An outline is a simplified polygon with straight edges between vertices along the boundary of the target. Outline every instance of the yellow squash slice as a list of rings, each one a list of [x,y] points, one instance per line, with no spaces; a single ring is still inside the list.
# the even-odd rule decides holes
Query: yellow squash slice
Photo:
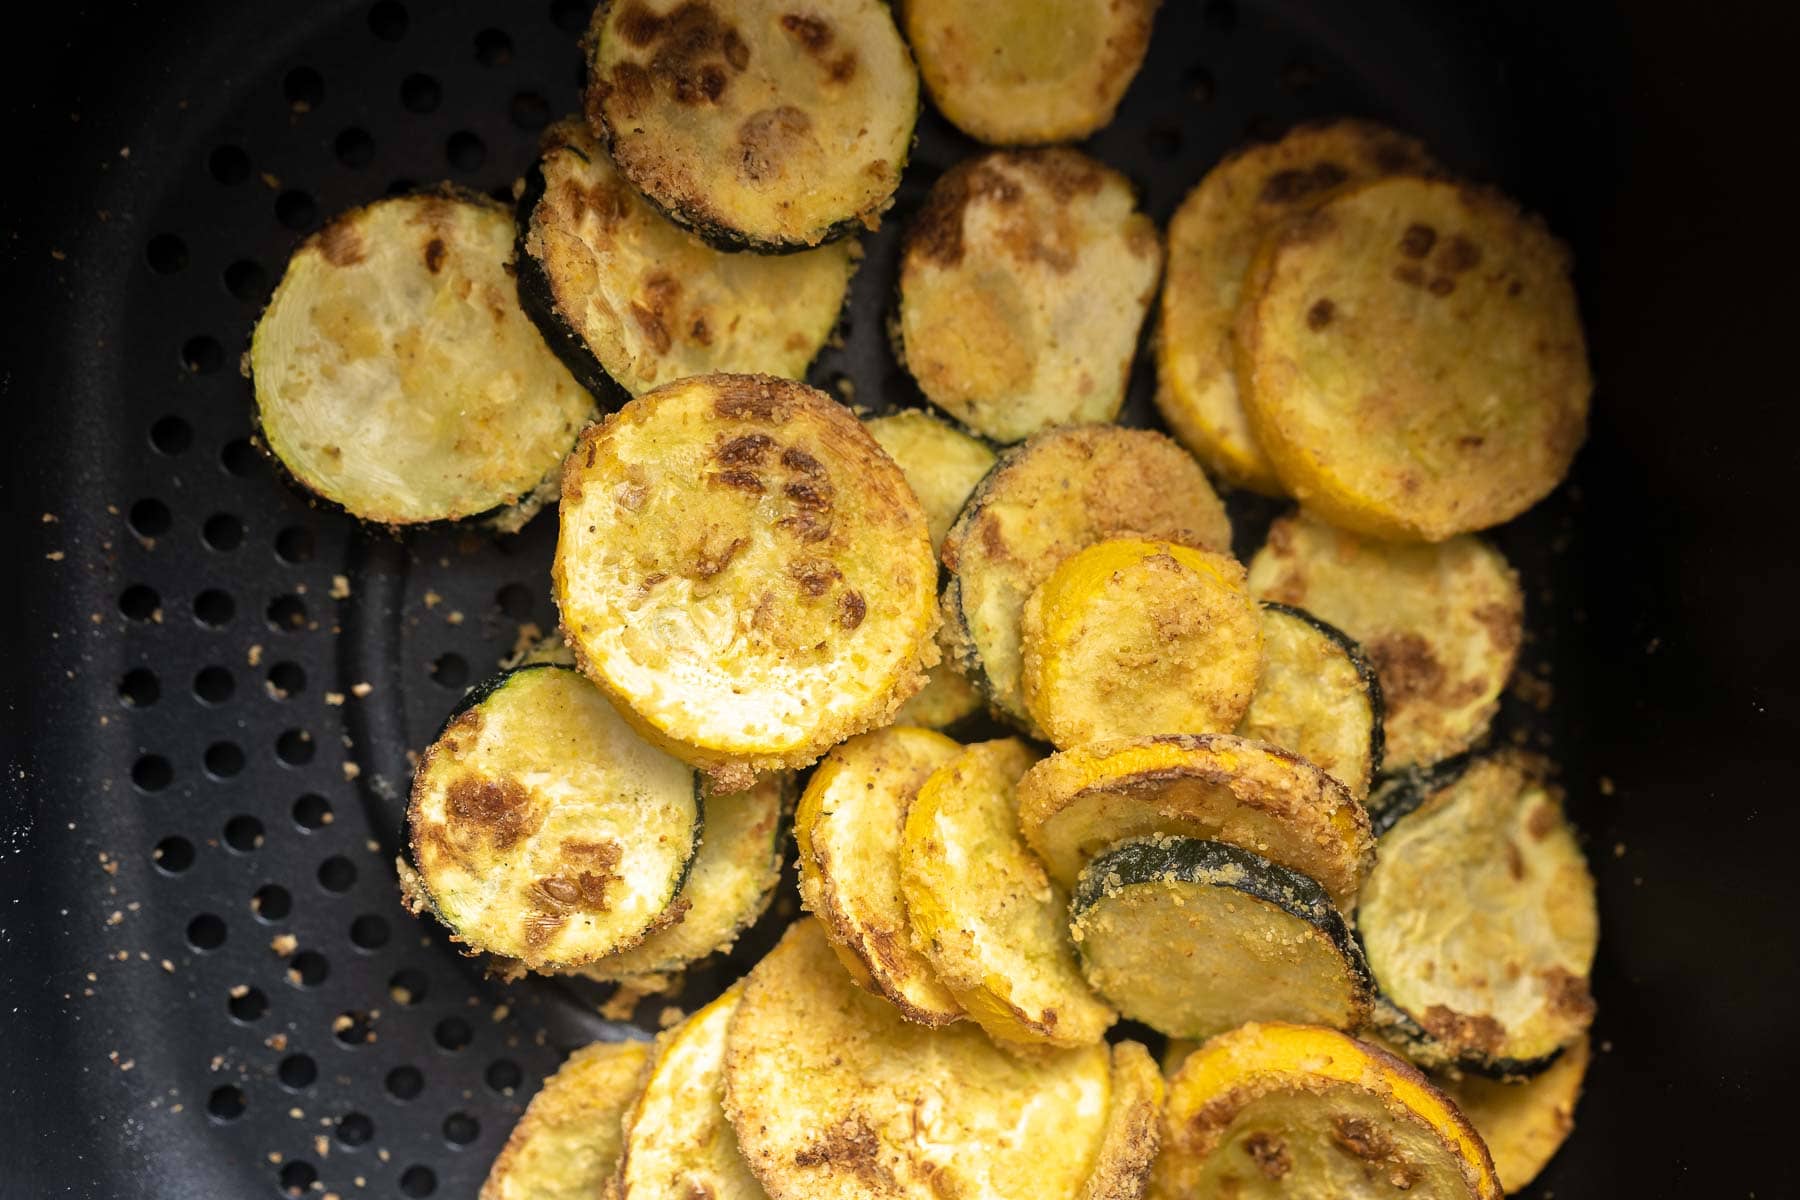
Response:
[[[961,0],[906,0],[901,7],[905,28],[927,90],[939,110],[956,126],[981,141],[1000,146],[1078,140],[1108,124],[1145,57],[1158,0],[1003,0],[976,6]]]
[[[995,152],[958,164],[939,179],[909,230],[900,268],[898,330],[905,363],[927,398],[978,433],[1009,444],[1056,425],[1113,420],[1122,405],[1141,326],[1153,297],[1163,257],[1155,226],[1137,207],[1131,184],[1121,175],[1069,148]]]
[[[896,725],[852,738],[829,753],[811,777],[795,817],[800,892],[803,905],[818,917],[833,946],[859,984],[891,1001],[908,1019],[930,1025],[944,1025],[963,1016],[962,1007],[939,979],[929,960],[915,946],[900,877],[902,831],[914,796],[934,771],[963,752],[956,742],[930,730]]]
[[[1338,781],[1286,751],[1226,734],[1124,739],[1061,751],[1040,761],[1018,785],[1020,830],[1060,885],[1073,886],[1086,863],[1111,846],[1160,834],[1229,843],[1314,879],[1346,913],[1373,861],[1374,845],[1366,812]]]
[[[1352,1200],[1416,1197],[1498,1200],[1503,1195],[1487,1150],[1463,1114],[1414,1067],[1384,1051],[1333,1030],[1304,1025],[1251,1023],[1213,1038],[1187,1057],[1169,1084],[1162,1150],[1154,1170],[1153,1193],[1161,1197],[1232,1196],[1248,1200]]]
[[[565,634],[583,668],[646,735],[709,773],[716,790],[743,790],[755,772],[802,767],[848,736],[887,723],[937,660],[935,571],[924,513],[898,469],[846,408],[802,384],[760,376],[711,375],[676,382],[638,398],[585,434],[565,469],[553,585]]]
[[[576,1050],[531,1101],[491,1168],[480,1192],[480,1200],[595,1200],[615,1173],[622,1147],[621,1116],[632,1101],[650,1050],[644,1042],[598,1043]]]
[[[1500,1181],[1509,1195],[1523,1190],[1537,1177],[1574,1130],[1574,1116],[1590,1057],[1589,1042],[1584,1038],[1564,1050],[1547,1070],[1522,1082],[1504,1082],[1467,1074],[1455,1079],[1437,1079],[1438,1086],[1457,1104],[1482,1137],[1492,1156]]]
[[[997,1040],[1072,1046],[1097,1042],[1117,1017],[1082,979],[1067,931],[1068,894],[1051,881],[1020,837],[1014,785],[1036,756],[1023,742],[1010,738],[971,746],[936,770],[920,789],[906,817],[899,872],[916,942],[945,984],[979,1025]]]
[[[1285,486],[1302,504],[1340,526],[1378,537],[1434,541],[1500,524],[1530,507],[1561,481],[1585,435],[1591,381],[1567,251],[1539,224],[1498,194],[1450,181],[1398,175],[1341,191],[1270,239],[1247,277],[1236,327],[1240,390],[1252,431]]]
[[[960,665],[983,687],[999,714],[1029,729],[1031,722],[1023,701],[1021,619],[1028,596],[1065,558],[1109,536],[1126,532],[1226,553],[1232,533],[1223,508],[1194,459],[1168,438],[1152,431],[1103,426],[1082,426],[1048,431],[1007,453],[974,492],[943,544],[942,559],[951,576],[945,592],[945,617]]]
[[[1127,1040],[1112,1045],[1111,1094],[1106,1125],[1097,1161],[1080,1194],[1080,1200],[1140,1200],[1161,1139],[1161,1113],[1165,1091],[1165,1081],[1156,1063],[1142,1044]]]
[[[1256,689],[1263,642],[1263,620],[1247,589],[1243,567],[1228,556],[1168,542],[1139,538],[1116,538],[1097,543],[1065,559],[1029,597],[1022,619],[1024,702],[1039,728],[1060,748],[1120,737],[1176,732],[1229,732],[1244,714]]]
[[[1377,672],[1358,644],[1341,630],[1303,610],[1266,600],[1262,605],[1263,659],[1256,690],[1235,732],[1241,736],[1269,743],[1296,753],[1345,784],[1358,801],[1366,801],[1373,778],[1382,765],[1384,745],[1384,700]]]
[[[1015,1200],[1076,1200],[1101,1159],[1110,1124],[1112,1083],[1108,1052],[1103,1044],[1023,1056],[1003,1049],[970,1024],[932,1029],[906,1021],[890,1003],[856,988],[841,968],[817,922],[803,918],[750,974],[726,1041],[726,1108],[745,1159],[773,1200]]]
[[[1363,538],[1302,515],[1278,519],[1249,567],[1250,589],[1259,597],[1302,608],[1354,638],[1372,662],[1380,682],[1384,712],[1385,764],[1390,771],[1431,765],[1471,747],[1485,734],[1514,666],[1522,638],[1524,603],[1517,575],[1498,551],[1480,538],[1460,537],[1430,547]]]
[[[1309,210],[1338,188],[1397,172],[1429,169],[1430,158],[1417,141],[1366,121],[1340,120],[1299,126],[1275,142],[1250,146],[1218,163],[1185,198],[1168,226],[1168,262],[1156,340],[1158,375],[1156,403],[1178,439],[1224,480],[1272,495],[1283,494],[1282,484],[1251,432],[1238,392],[1233,325],[1246,273],[1262,240],[1289,218]]]

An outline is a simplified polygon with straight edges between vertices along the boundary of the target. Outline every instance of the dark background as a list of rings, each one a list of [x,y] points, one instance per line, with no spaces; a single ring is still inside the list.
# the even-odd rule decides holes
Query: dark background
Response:
[[[318,517],[245,453],[244,386],[232,369],[256,306],[293,241],[320,217],[397,183],[455,175],[495,188],[521,169],[541,100],[551,118],[573,101],[580,7],[533,0],[464,21],[465,5],[62,5],[13,35],[4,79],[9,161],[0,207],[4,550],[0,826],[0,1195],[273,1195],[314,1181],[347,1195],[471,1195],[522,1100],[568,1046],[604,1033],[584,996],[484,984],[395,909],[388,860],[404,753],[527,622],[551,619],[540,566],[554,532],[544,520],[495,549],[443,534],[396,543]],[[1166,0],[1153,59],[1199,63],[1137,88],[1100,154],[1143,181],[1158,220],[1205,165],[1246,136],[1315,112],[1364,111],[1419,132],[1455,166],[1501,181],[1573,243],[1599,388],[1589,444],[1553,513],[1578,531],[1553,565],[1551,657],[1569,790],[1601,887],[1598,1048],[1575,1134],[1536,1194],[1782,1196],[1800,1187],[1788,1141],[1799,985],[1794,927],[1800,640],[1796,638],[1796,258],[1791,220],[1795,20],[1787,6],[1540,3],[1303,5]],[[879,364],[879,294],[859,287],[847,347],[814,373],[906,395],[904,381]],[[901,212],[961,144],[939,129],[903,189]],[[328,711],[322,692],[373,679],[381,702]],[[326,962],[282,961],[265,943],[290,928]],[[1516,559],[1556,536],[1541,520],[1503,539]],[[245,901],[285,894],[292,919],[258,919]],[[380,985],[424,981],[430,994],[402,1007]],[[208,664],[230,675],[231,698],[191,677]],[[354,582],[353,603],[325,599],[336,573]],[[1199,107],[1164,129],[1175,89]],[[245,164],[215,157],[225,143],[248,148]],[[209,949],[203,915],[230,935]]]

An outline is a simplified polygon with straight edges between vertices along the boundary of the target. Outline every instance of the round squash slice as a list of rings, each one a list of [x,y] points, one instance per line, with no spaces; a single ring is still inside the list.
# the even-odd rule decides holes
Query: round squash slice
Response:
[[[470,950],[512,958],[531,970],[580,965],[635,944],[681,913],[671,906],[686,879],[702,829],[699,787],[692,769],[639,738],[592,685],[573,669],[540,663],[507,671],[472,691],[419,762],[407,815],[412,863],[403,883],[414,907],[430,908]]]
[[[892,1005],[853,986],[816,921],[803,918],[750,974],[726,1040],[726,1108],[745,1159],[773,1200],[1005,1200],[1074,1200],[1106,1164],[1112,1085],[1108,1051],[1103,1044],[1023,1056],[1003,1049],[969,1023],[934,1030],[905,1020]]]
[[[1158,0],[1007,0],[975,6],[960,0],[906,0],[902,7],[905,30],[930,97],[948,120],[973,137],[996,146],[1076,141],[1108,124],[1143,61]]]
[[[629,181],[672,219],[725,249],[783,251],[813,246],[875,224],[890,203],[909,152],[918,106],[918,76],[887,5],[876,0],[815,0],[804,7],[778,0],[611,0],[598,6],[589,36],[588,120],[608,138],[614,160]]]
[[[1137,207],[1131,185],[1122,175],[1069,148],[995,152],[958,164],[939,179],[909,230],[900,267],[898,329],[903,359],[927,398],[978,433],[1008,444],[1053,426],[1113,420],[1123,403],[1140,327],[1154,295],[1163,255],[1154,224]]]
[[[1384,744],[1384,702],[1378,675],[1359,645],[1342,631],[1302,609],[1267,601],[1261,604],[1263,639],[1262,669],[1255,692],[1236,732],[1241,736],[1273,744],[1296,753],[1345,784],[1358,801],[1367,802],[1372,781],[1382,767]]]
[[[1492,1156],[1499,1179],[1509,1195],[1523,1190],[1537,1177],[1574,1130],[1574,1115],[1590,1058],[1589,1042],[1584,1038],[1570,1046],[1543,1072],[1521,1082],[1505,1082],[1466,1074],[1454,1079],[1437,1078],[1438,1086],[1451,1098],[1481,1135]]]
[[[1229,551],[1231,530],[1223,508],[1194,459],[1168,438],[1153,431],[1103,426],[1080,426],[1047,431],[1007,453],[977,488],[945,540],[941,557],[951,576],[944,597],[945,617],[960,665],[985,690],[999,714],[1029,730],[1032,724],[1022,698],[1021,614],[1032,591],[1068,556],[1110,536],[1127,532],[1222,552]]]
[[[1039,728],[1060,748],[1114,738],[1172,732],[1227,732],[1244,716],[1258,682],[1264,623],[1246,588],[1243,567],[1229,556],[1144,538],[1117,538],[1095,544],[1065,559],[1029,597],[1022,621],[1024,701]]]
[[[1272,495],[1284,494],[1281,482],[1252,434],[1238,393],[1233,325],[1246,273],[1262,240],[1294,215],[1306,212],[1338,188],[1397,172],[1428,170],[1431,161],[1418,142],[1368,121],[1341,120],[1297,126],[1276,142],[1249,146],[1214,166],[1186,197],[1168,225],[1168,263],[1156,340],[1158,371],[1156,403],[1178,439],[1224,480]]]
[[[1585,435],[1591,381],[1567,252],[1545,229],[1496,193],[1449,181],[1395,175],[1340,192],[1266,242],[1245,282],[1236,328],[1240,389],[1252,431],[1290,494],[1334,524],[1377,537],[1435,541],[1499,524],[1526,510],[1561,481]]]
[[[1354,638],[1375,666],[1382,692],[1385,766],[1391,772],[1428,767],[1471,747],[1486,733],[1515,662],[1522,639],[1524,603],[1517,575],[1498,551],[1481,539],[1463,536],[1431,547],[1362,538],[1302,514],[1277,520],[1249,568],[1249,585],[1259,597],[1302,608]]]
[[[834,949],[860,985],[889,999],[909,1019],[933,1026],[961,1019],[963,1008],[939,979],[929,960],[915,946],[900,877],[901,834],[914,796],[934,771],[963,752],[956,742],[930,730],[896,725],[853,738],[832,750],[811,776],[795,817],[800,896],[805,907],[819,917]]]
[[[598,395],[609,395],[619,402],[675,379],[717,371],[760,373],[799,379],[834,328],[857,258],[854,241],[784,257],[719,252],[675,225],[643,199],[619,173],[597,138],[579,117],[556,122],[544,135],[540,160],[529,175],[519,205],[518,277],[520,301],[576,376]]]
[[[1386,1002],[1376,1016],[1416,1061],[1435,1067],[1452,1066],[1512,1078],[1543,1070],[1561,1049],[1583,1037],[1595,1013],[1588,979],[1597,947],[1598,919],[1593,878],[1555,790],[1545,783],[1542,765],[1519,754],[1506,754],[1474,763],[1455,782],[1424,798],[1419,807],[1400,816],[1381,838],[1379,858],[1361,893],[1356,919],[1376,982]]]
[[[566,465],[553,584],[565,635],[583,668],[648,737],[709,772],[717,790],[743,790],[754,772],[802,767],[848,736],[886,723],[937,660],[935,571],[924,515],[899,470],[845,408],[808,386],[761,376],[713,375],[680,381],[639,397],[586,433]]]
[[[1162,1150],[1154,1169],[1153,1192],[1165,1196],[1233,1196],[1248,1200],[1357,1200],[1405,1196],[1497,1200],[1503,1195],[1487,1150],[1465,1117],[1416,1068],[1384,1051],[1331,1029],[1291,1024],[1251,1023],[1213,1038],[1187,1057],[1169,1085]]]
[[[1111,1094],[1106,1125],[1096,1163],[1080,1193],[1080,1200],[1140,1200],[1161,1139],[1160,1119],[1166,1084],[1157,1064],[1142,1044],[1124,1039],[1112,1046]]]
[[[521,309],[508,269],[514,234],[510,212],[490,199],[447,189],[383,200],[342,215],[300,245],[255,330],[249,355],[260,434],[270,453],[304,489],[366,521],[395,526],[478,518],[503,531],[517,530],[555,491],[555,469],[596,410],[592,398],[560,363]]]
[[[900,857],[900,879],[916,944],[969,1015],[996,1040],[1069,1046],[1098,1042],[1117,1015],[1094,995],[1081,976],[1067,930],[1067,893],[1048,879],[1041,864],[1020,839],[1014,786],[1036,755],[1017,738],[972,745],[931,773],[907,812]]]
[[[630,1105],[649,1054],[649,1046],[641,1042],[597,1042],[575,1051],[533,1098],[493,1164],[479,1194],[479,1200],[588,1200],[601,1195],[616,1171],[622,1146],[620,1117]]]

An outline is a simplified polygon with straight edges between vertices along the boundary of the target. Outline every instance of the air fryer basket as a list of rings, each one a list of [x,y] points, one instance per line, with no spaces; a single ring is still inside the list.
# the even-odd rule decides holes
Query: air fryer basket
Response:
[[[770,916],[724,963],[694,974],[685,993],[601,1016],[609,989],[560,981],[494,982],[400,906],[392,872],[410,764],[462,690],[555,614],[547,591],[554,516],[503,539],[458,530],[397,538],[315,509],[280,481],[252,444],[248,384],[237,369],[250,327],[296,241],[337,210],[444,177],[504,197],[532,159],[538,130],[577,106],[586,0],[358,2],[61,13],[62,50],[19,68],[13,116],[44,143],[15,158],[4,249],[12,308],[4,392],[11,429],[5,815],[0,827],[0,992],[5,1196],[473,1196],[523,1104],[568,1049],[594,1038],[646,1037],[675,1001],[692,1006],[750,965],[796,908],[790,879]],[[1768,645],[1787,682],[1761,710],[1714,717],[1704,688],[1748,685],[1717,623],[1664,585],[1690,571],[1723,580],[1729,538],[1676,469],[1682,438],[1641,426],[1673,406],[1642,389],[1700,375],[1643,370],[1641,330],[1674,328],[1636,310],[1658,282],[1619,247],[1621,155],[1656,144],[1618,124],[1626,33],[1595,6],[1164,0],[1148,61],[1115,121],[1088,146],[1135,181],[1158,223],[1223,152],[1312,116],[1369,115],[1421,136],[1452,167],[1511,190],[1574,242],[1602,382],[1592,438],[1567,486],[1497,538],[1528,581],[1531,639],[1496,736],[1555,751],[1602,890],[1598,1047],[1575,1136],[1530,1194],[1775,1194],[1790,1181],[1765,1098],[1796,1055],[1781,1021],[1796,994],[1773,847],[1793,844],[1791,813],[1731,807],[1791,752],[1794,639]],[[840,331],[810,381],[871,409],[918,402],[884,338],[899,233],[934,178],[974,146],[928,109],[896,206],[868,246]],[[1254,548],[1273,507],[1234,498],[1242,553]],[[1151,422],[1149,364],[1141,355],[1126,419]],[[1783,616],[1751,588],[1730,588],[1745,622]],[[1666,511],[1678,496],[1696,529]]]

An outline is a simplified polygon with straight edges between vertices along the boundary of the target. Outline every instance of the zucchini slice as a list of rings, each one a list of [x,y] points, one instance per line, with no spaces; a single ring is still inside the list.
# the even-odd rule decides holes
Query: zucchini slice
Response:
[[[781,874],[783,816],[791,807],[795,788],[792,774],[778,773],[765,776],[746,792],[706,797],[704,832],[686,881],[669,907],[674,919],[649,934],[638,944],[576,969],[579,974],[602,982],[678,971],[714,954],[727,952],[768,907]]]
[[[1097,1159],[1080,1194],[1080,1200],[1140,1200],[1161,1140],[1160,1119],[1166,1085],[1158,1066],[1143,1044],[1125,1039],[1112,1045],[1111,1092],[1106,1123]]]
[[[899,470],[846,408],[806,385],[762,376],[710,375],[679,381],[639,397],[585,434],[565,469],[553,584],[564,632],[583,669],[651,740],[709,772],[716,790],[743,790],[756,772],[804,767],[845,737],[886,723],[938,659],[934,567],[924,514]]]
[[[1356,639],[1374,665],[1382,689],[1386,771],[1428,767],[1473,746],[1485,735],[1514,666],[1523,635],[1524,601],[1517,575],[1497,549],[1477,537],[1460,537],[1435,545],[1414,545],[1364,538],[1302,514],[1277,519],[1249,568],[1250,589],[1259,597],[1304,609]]]
[[[1560,483],[1584,437],[1592,382],[1566,249],[1539,222],[1496,193],[1451,181],[1394,175],[1340,191],[1266,242],[1246,278],[1235,330],[1240,391],[1252,431],[1288,492],[1334,524],[1376,537],[1436,541],[1497,525],[1526,510]]]
[[[996,463],[996,455],[985,443],[920,410],[908,409],[864,421],[871,434],[901,469],[925,511],[934,553],[940,550],[949,529],[977,484]],[[980,691],[957,669],[946,629],[940,626],[939,643],[944,659],[929,672],[925,687],[907,701],[895,718],[895,723],[942,730],[979,712],[983,706]]]
[[[986,693],[1000,715],[1031,731],[1021,685],[1021,616],[1028,597],[1065,557],[1108,536],[1128,532],[1228,553],[1231,530],[1224,510],[1195,460],[1172,441],[1153,431],[1101,425],[1051,430],[1004,454],[973,494],[942,545],[942,560],[951,575],[945,589],[945,614],[959,665]]]
[[[1365,810],[1335,778],[1284,750],[1228,734],[1123,739],[1061,751],[1040,761],[1018,784],[1021,834],[1060,885],[1073,886],[1086,862],[1118,843],[1162,835],[1230,843],[1317,881],[1344,912],[1373,864],[1374,846]]]
[[[937,180],[907,235],[900,266],[898,328],[902,357],[927,399],[980,434],[1008,444],[1057,425],[1114,420],[1122,406],[1141,325],[1153,298],[1163,255],[1154,222],[1137,208],[1132,186],[1123,175],[1067,147],[1022,151],[994,151],[956,165]]]
[[[1462,1113],[1413,1066],[1375,1047],[1328,1028],[1277,1023],[1250,1023],[1212,1039],[1190,1055],[1170,1082],[1162,1150],[1154,1169],[1152,1190],[1159,1195],[1352,1200],[1405,1196],[1499,1200],[1502,1192],[1487,1150]]]
[[[1504,1189],[1510,1194],[1523,1190],[1535,1179],[1574,1130],[1574,1116],[1591,1054],[1587,1038],[1582,1038],[1565,1049],[1545,1071],[1521,1082],[1504,1082],[1467,1074],[1454,1079],[1437,1078],[1437,1085],[1454,1101],[1485,1141]]]
[[[900,879],[916,943],[965,1010],[991,1037],[1004,1042],[1074,1046],[1099,1042],[1117,1015],[1090,990],[1078,967],[1067,927],[1067,897],[1020,838],[1015,786],[1037,754],[1017,738],[972,745],[930,774],[907,812],[900,857]]]
[[[1265,600],[1262,604],[1262,670],[1248,708],[1235,731],[1241,736],[1273,744],[1298,754],[1343,783],[1358,800],[1366,802],[1373,779],[1381,769],[1384,745],[1383,697],[1377,672],[1358,644],[1338,628],[1301,609]]]
[[[832,750],[811,776],[795,816],[800,895],[805,908],[819,917],[826,934],[860,986],[890,1000],[910,1021],[940,1026],[963,1017],[963,1009],[913,942],[912,928],[901,886],[901,838],[909,805],[931,773],[963,752],[956,742],[930,730],[895,725],[853,738]]]
[[[1092,1172],[1106,1139],[1112,1089],[1109,1054],[1104,1044],[1026,1055],[1008,1052],[968,1023],[934,1030],[905,1020],[892,1005],[855,987],[838,963],[818,922],[802,918],[750,973],[726,1042],[726,1108],[746,1160],[772,1200],[1010,1200],[1075,1200]]]
[[[1287,220],[1309,210],[1336,189],[1394,173],[1425,171],[1433,164],[1419,142],[1367,121],[1345,119],[1297,126],[1276,142],[1250,146],[1220,161],[1188,194],[1168,225],[1168,264],[1156,337],[1157,375],[1156,403],[1177,438],[1222,479],[1272,496],[1286,492],[1251,430],[1237,389],[1234,323],[1246,273],[1261,242]]]
[[[594,401],[548,348],[519,305],[509,268],[514,228],[509,210],[489,199],[447,188],[385,200],[345,213],[299,245],[255,330],[248,359],[255,390],[256,420],[268,451],[302,488],[365,521],[394,526],[476,518],[504,531],[516,530],[555,494],[555,469],[595,412]]]
[[[573,669],[541,663],[505,672],[472,691],[418,763],[408,813],[412,901],[430,908],[470,950],[514,958],[531,970],[580,965],[635,944],[680,913],[670,907],[686,878],[700,834],[702,813],[698,783],[691,768],[640,739],[589,682]]]
[[[611,1200],[764,1200],[765,1194],[738,1150],[736,1137],[723,1109],[724,1063],[728,1028],[744,991],[741,981],[658,1039],[638,1094],[622,1118],[623,1148],[619,1160],[615,1190],[606,1193]]]
[[[631,1103],[650,1052],[644,1042],[598,1042],[574,1051],[534,1096],[494,1162],[480,1192],[478,1200],[589,1200],[600,1195],[617,1168],[622,1146],[621,1117]]]
[[[1341,914],[1317,882],[1239,847],[1187,838],[1161,837],[1122,845],[1099,856],[1084,869],[1072,903],[1070,925],[1087,981],[1123,1014],[1175,1038],[1206,1038],[1249,1020],[1280,1020],[1354,1030],[1368,1018],[1374,993],[1364,957]]]
[[[1038,144],[1079,140],[1108,124],[1143,61],[1158,0],[1005,0],[976,7],[959,0],[905,0],[901,7],[906,34],[933,102],[948,120],[973,138],[995,145]]]
[[[1512,1078],[1543,1070],[1563,1047],[1583,1037],[1595,1013],[1588,978],[1596,952],[1598,921],[1594,882],[1556,790],[1545,782],[1543,764],[1509,752],[1474,764],[1455,782],[1431,795],[1383,834],[1378,861],[1361,894],[1356,920],[1374,977],[1386,1002],[1376,1016],[1416,1061],[1433,1067],[1452,1066]]]
[[[571,369],[596,394],[623,400],[675,379],[717,371],[760,373],[800,379],[836,324],[858,255],[857,243],[847,241],[813,251],[778,257],[718,252],[671,223],[631,188],[582,119],[573,117],[550,126],[519,204],[518,280],[521,303]]]
[[[886,4],[873,0],[816,0],[801,8],[781,0],[607,0],[597,8],[589,36],[588,121],[609,140],[613,159],[628,180],[673,220],[722,248],[781,252],[815,245],[876,224],[890,205],[910,148],[918,107],[918,76]]]
[[[1132,537],[1105,540],[1067,557],[1029,597],[1022,620],[1024,700],[1037,725],[1059,748],[1122,737],[1170,732],[1229,732],[1244,714],[1257,687],[1264,622],[1246,587],[1244,568],[1233,558],[1164,541]]]

